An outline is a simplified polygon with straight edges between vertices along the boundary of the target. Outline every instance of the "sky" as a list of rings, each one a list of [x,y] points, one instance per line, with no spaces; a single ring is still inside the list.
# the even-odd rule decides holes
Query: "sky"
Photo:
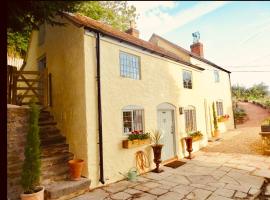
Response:
[[[260,2],[256,1],[252,2],[208,1],[204,2],[188,1],[151,1],[129,1],[129,4],[135,6],[139,16],[136,22],[137,29],[140,31],[140,39],[149,40],[152,34],[155,33],[176,44],[188,50],[193,41],[192,34],[194,32],[199,31],[200,35],[200,41],[204,46],[204,57],[209,60],[222,67],[231,71],[231,79],[232,85],[237,84],[247,87],[263,82],[267,84],[270,89],[270,2]]]

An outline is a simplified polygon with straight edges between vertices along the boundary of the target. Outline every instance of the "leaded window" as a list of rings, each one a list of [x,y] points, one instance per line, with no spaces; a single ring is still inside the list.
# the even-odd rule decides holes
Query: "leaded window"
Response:
[[[138,80],[140,79],[140,61],[139,57],[125,52],[120,52],[120,75],[123,77],[125,77]]]
[[[184,111],[185,121],[185,128],[186,132],[193,132],[197,130],[196,119],[196,112],[195,107],[191,106],[187,107]]]
[[[183,73],[183,87],[185,88],[192,89],[192,73],[193,72],[184,70]]]

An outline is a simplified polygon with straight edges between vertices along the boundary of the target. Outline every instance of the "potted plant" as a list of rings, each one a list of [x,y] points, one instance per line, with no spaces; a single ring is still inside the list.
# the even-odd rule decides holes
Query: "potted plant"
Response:
[[[70,177],[71,180],[75,180],[76,181],[81,179],[81,175],[84,163],[84,160],[80,159],[71,159],[73,160],[69,160],[68,163],[69,167]]]
[[[149,144],[150,142],[149,137],[150,139],[150,137],[149,133],[143,133],[143,131],[142,130],[138,131],[134,130],[136,131],[132,131],[131,134],[128,135],[128,139],[127,140],[123,140],[122,143],[122,147],[125,148],[129,148],[136,147],[140,145],[142,145]]]
[[[156,165],[156,167],[153,171],[153,172],[160,173],[164,171],[164,170],[159,169],[159,166],[162,161],[161,158],[161,153],[163,145],[164,144],[160,144],[160,140],[162,137],[162,133],[161,135],[160,131],[156,130],[150,135],[151,141],[155,144],[151,145],[151,146],[153,150],[154,156],[154,160],[153,160]]]
[[[264,120],[261,126],[261,132],[270,132],[270,118],[268,118]]]
[[[192,137],[192,141],[197,141],[202,139],[203,135],[201,132],[202,131],[197,131],[193,132],[189,132],[188,135]]]
[[[184,158],[191,159],[192,159],[192,157],[191,153],[193,150],[192,146],[193,140],[192,136],[190,136],[190,132],[187,132],[187,137],[184,137],[184,138],[186,145],[186,150],[187,150],[189,154],[190,155]]]
[[[214,130],[214,135],[213,133],[214,137],[219,137],[220,136],[220,132],[218,128],[217,118],[216,113],[214,101],[212,105],[213,112],[213,116]]]
[[[40,171],[41,165],[41,161],[40,144],[39,127],[38,125],[40,109],[39,108],[34,102],[35,101],[31,100],[30,105],[30,119],[29,130],[27,134],[25,150],[24,155],[25,156],[21,177],[21,184],[24,191],[24,192],[25,193],[21,194],[21,199],[24,200],[33,200],[31,199],[39,200],[43,200],[44,198],[44,187],[39,185],[40,176],[41,170]]]

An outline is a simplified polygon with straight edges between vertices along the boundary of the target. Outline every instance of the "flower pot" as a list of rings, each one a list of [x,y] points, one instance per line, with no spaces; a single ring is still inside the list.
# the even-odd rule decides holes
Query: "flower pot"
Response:
[[[40,186],[40,190],[34,193],[28,194],[22,194],[20,195],[21,199],[22,200],[44,200],[44,191],[45,187],[44,186]]]
[[[73,180],[80,180],[81,176],[82,168],[83,168],[84,160],[80,159],[74,159],[69,161],[68,160],[70,175],[70,179]]]
[[[192,159],[193,157],[191,154],[191,153],[193,150],[192,146],[193,138],[190,136],[183,138],[185,139],[186,147],[187,147],[186,150],[187,150],[189,154],[190,155],[185,158],[189,159]]]
[[[152,171],[158,173],[163,172],[163,170],[160,170],[159,167],[160,163],[162,162],[161,157],[161,151],[163,146],[162,144],[158,144],[156,145],[152,145],[152,147],[154,155],[154,163],[156,164],[156,168]]]
[[[270,132],[270,125],[261,125],[261,132]]]
[[[214,130],[214,137],[219,138],[220,136],[220,130]]]

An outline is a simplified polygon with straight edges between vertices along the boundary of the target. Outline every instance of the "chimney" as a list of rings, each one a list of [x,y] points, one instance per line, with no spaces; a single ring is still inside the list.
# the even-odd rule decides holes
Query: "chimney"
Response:
[[[191,52],[201,57],[204,57],[203,50],[203,44],[199,42],[200,36],[199,32],[194,32],[196,33],[192,33],[193,39],[193,44],[190,46]]]
[[[130,21],[130,28],[126,31],[125,32],[135,37],[139,38],[139,32],[135,27],[135,23],[132,19],[132,21]]]

